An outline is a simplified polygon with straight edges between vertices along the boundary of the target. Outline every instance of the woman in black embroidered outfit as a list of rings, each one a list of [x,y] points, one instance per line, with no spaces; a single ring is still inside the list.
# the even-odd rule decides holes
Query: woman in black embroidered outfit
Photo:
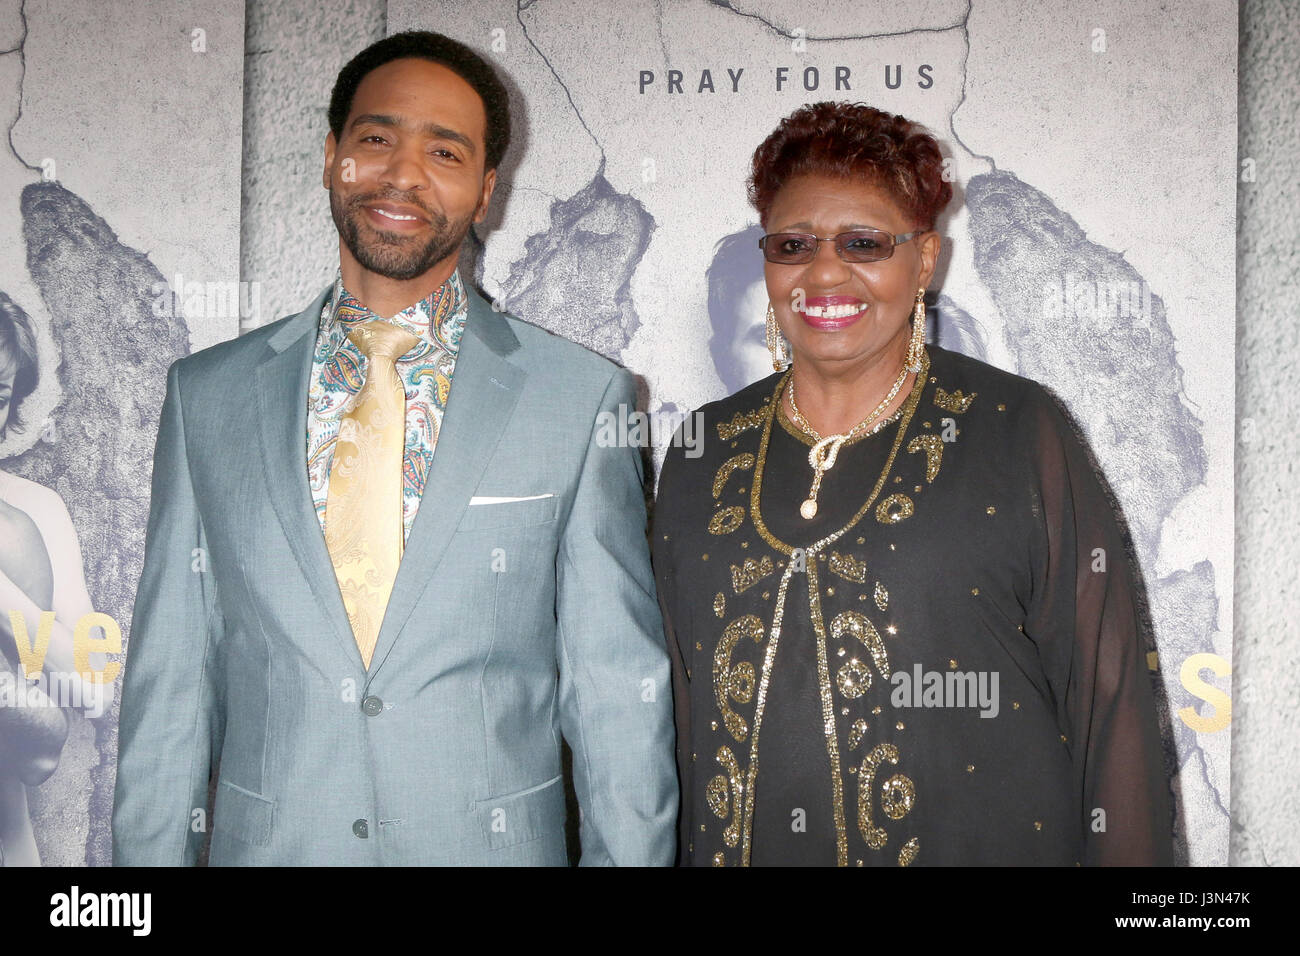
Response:
[[[936,141],[912,122],[859,104],[818,103],[792,113],[755,152],[748,193],[763,226],[769,341],[777,373],[703,409],[707,439],[697,459],[675,443],[662,467],[653,530],[655,571],[677,679],[679,760],[683,785],[681,862],[698,865],[1172,864],[1170,802],[1152,693],[1134,605],[1134,578],[1112,511],[1077,437],[1041,385],[924,342],[924,294],[942,245],[933,223],[951,196]]]

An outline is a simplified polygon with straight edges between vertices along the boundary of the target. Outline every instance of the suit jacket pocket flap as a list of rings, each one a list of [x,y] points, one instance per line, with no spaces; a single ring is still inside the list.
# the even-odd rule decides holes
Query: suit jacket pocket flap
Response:
[[[224,780],[219,780],[215,803],[213,826],[215,832],[221,832],[250,845],[264,846],[269,843],[272,821],[274,802]]]
[[[558,775],[545,783],[509,794],[475,802],[475,811],[480,821],[488,847],[495,849],[522,843],[539,837],[551,829],[563,829],[565,816],[564,788],[562,775]]]

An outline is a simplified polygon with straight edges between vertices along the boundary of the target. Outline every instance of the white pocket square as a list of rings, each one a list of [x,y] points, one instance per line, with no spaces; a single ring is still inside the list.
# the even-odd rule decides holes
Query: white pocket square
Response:
[[[554,493],[546,493],[537,495],[518,497],[478,496],[470,497],[469,506],[489,505],[543,499],[554,497]]]

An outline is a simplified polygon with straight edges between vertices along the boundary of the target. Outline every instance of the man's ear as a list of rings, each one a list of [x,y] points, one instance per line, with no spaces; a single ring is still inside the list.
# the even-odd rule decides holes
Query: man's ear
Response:
[[[331,175],[337,143],[332,130],[327,135],[325,142],[325,154],[324,167],[322,179],[322,185],[327,190],[331,188]]]
[[[473,223],[479,223],[485,218],[496,182],[497,169],[490,169],[485,175],[478,209],[473,219]]]

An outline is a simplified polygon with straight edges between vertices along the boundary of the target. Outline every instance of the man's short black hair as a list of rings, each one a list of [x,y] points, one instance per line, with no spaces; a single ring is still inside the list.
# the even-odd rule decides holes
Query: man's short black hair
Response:
[[[336,79],[328,110],[328,122],[337,142],[341,140],[356,91],[364,77],[379,66],[401,58],[418,58],[445,66],[466,81],[480,95],[486,114],[485,149],[485,171],[497,168],[509,144],[510,130],[508,93],[493,68],[469,47],[440,34],[429,31],[405,31],[376,42],[359,53],[344,66]]]

